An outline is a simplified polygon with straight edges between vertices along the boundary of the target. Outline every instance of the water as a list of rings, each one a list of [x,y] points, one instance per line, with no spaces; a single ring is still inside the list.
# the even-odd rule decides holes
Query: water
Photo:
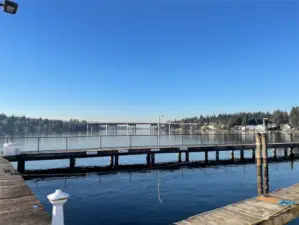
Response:
[[[125,172],[109,174],[91,174],[81,177],[26,181],[30,187],[44,206],[46,211],[51,214],[52,207],[45,196],[59,188],[70,194],[70,198],[65,207],[65,219],[66,225],[81,225],[108,224],[112,225],[129,224],[170,224],[196,214],[255,196],[257,195],[256,170],[256,165],[238,166],[227,166],[204,168],[195,168],[191,169],[183,168],[176,170],[142,171],[129,173]],[[286,187],[299,182],[299,161],[292,164],[288,162],[269,164],[269,182],[270,190]],[[68,165],[68,160],[54,160],[52,161],[30,162],[26,163],[26,168],[30,169],[39,168],[63,167]],[[77,165],[108,165],[110,158],[93,158],[91,159],[77,159]],[[120,164],[139,163],[145,162],[145,155],[120,157]],[[159,154],[155,157],[157,162],[177,160],[177,154]],[[232,137],[225,139],[215,135],[204,143],[219,142],[225,140],[239,140],[239,136]],[[75,140],[83,146],[95,144],[85,137]],[[200,160],[204,158],[203,153],[190,153],[190,160]],[[196,143],[203,142],[202,138],[187,136],[189,142]],[[229,152],[220,152],[220,159],[229,158]],[[25,140],[23,146],[33,146],[35,142]],[[251,152],[245,150],[245,157],[251,157]],[[53,147],[56,143],[52,140],[47,148]],[[242,141],[253,141],[252,136]],[[139,139],[138,144],[142,144],[143,139]],[[164,144],[168,136],[163,137]],[[235,158],[240,157],[236,151]],[[213,160],[214,154],[208,156]],[[299,224],[297,220],[291,224]],[[115,144],[115,140],[109,144]],[[278,152],[278,156],[284,153]],[[288,137],[277,137],[283,139]]]
[[[51,193],[59,187],[71,195],[69,201],[65,206],[65,216],[66,224],[79,225],[109,224],[113,225],[124,224],[169,224],[196,214],[219,207],[257,195],[256,174],[256,165],[248,165],[246,166],[236,166],[201,169],[183,169],[179,170],[126,173],[122,173],[107,175],[94,175],[69,179],[64,179],[33,181],[27,181],[30,187],[44,205],[47,212],[51,213],[51,206],[46,198],[47,194]],[[284,163],[274,164],[269,164],[270,180],[270,186],[271,190],[277,189],[291,185],[299,181],[298,170],[299,162],[295,162],[292,169],[289,162]]]

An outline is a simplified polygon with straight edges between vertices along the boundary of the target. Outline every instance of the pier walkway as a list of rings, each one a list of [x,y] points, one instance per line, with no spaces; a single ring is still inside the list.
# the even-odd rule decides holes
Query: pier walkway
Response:
[[[191,217],[185,220],[175,223],[177,225],[229,225],[233,224],[238,225],[246,225],[251,224],[258,225],[278,225],[285,224],[293,220],[299,216],[299,184],[296,184],[290,187],[281,189],[270,193],[265,196],[261,196],[253,198],[233,204],[197,215]],[[280,204],[281,201],[285,202],[286,205]],[[288,202],[294,204],[286,204]]]
[[[68,159],[70,160],[69,168],[75,168],[77,158],[107,157],[110,157],[110,166],[114,168],[119,167],[119,159],[121,156],[132,155],[146,155],[146,163],[149,168],[155,165],[155,154],[178,153],[178,158],[177,162],[180,163],[184,161],[189,163],[189,157],[190,153],[200,152],[204,152],[204,161],[209,162],[209,154],[214,152],[216,161],[220,161],[219,152],[224,151],[230,151],[232,162],[234,159],[234,151],[240,151],[240,160],[244,160],[244,150],[252,150],[252,159],[255,159],[255,152],[256,144],[212,144],[210,145],[186,145],[156,146],[125,147],[103,148],[96,148],[64,150],[23,151],[20,155],[9,156],[5,156],[6,159],[10,161],[17,161],[18,165],[17,169],[20,173],[24,173],[25,169],[25,161],[47,160]],[[293,148],[299,148],[299,142],[285,142],[283,143],[269,143],[268,148],[274,148],[274,158],[276,158],[276,148],[284,149],[285,158],[294,156]],[[183,154],[186,157],[182,157]]]
[[[1,157],[0,158],[0,225],[31,225],[35,224],[42,225],[51,225],[51,220],[49,215],[44,211],[43,207],[37,199],[30,189],[25,183],[23,179],[20,174],[15,174],[15,170],[9,161]]]

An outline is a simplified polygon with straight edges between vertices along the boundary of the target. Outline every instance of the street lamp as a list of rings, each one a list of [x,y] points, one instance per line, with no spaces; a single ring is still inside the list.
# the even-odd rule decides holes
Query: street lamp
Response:
[[[160,144],[160,121],[162,116],[163,118],[163,113],[159,115],[158,124],[158,147]]]
[[[266,120],[268,120],[268,118],[263,118],[263,132],[266,132],[267,128],[266,130]]]
[[[4,12],[11,14],[15,14],[16,13],[18,8],[18,4],[9,0],[4,0],[4,3],[0,3],[0,7],[2,6],[4,10]]]

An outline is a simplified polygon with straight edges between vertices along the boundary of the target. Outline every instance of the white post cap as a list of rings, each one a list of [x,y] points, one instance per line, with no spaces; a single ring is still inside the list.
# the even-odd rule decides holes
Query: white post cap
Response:
[[[48,199],[52,202],[63,201],[68,199],[69,195],[69,194],[63,192],[59,189],[58,188],[55,192],[47,196]]]

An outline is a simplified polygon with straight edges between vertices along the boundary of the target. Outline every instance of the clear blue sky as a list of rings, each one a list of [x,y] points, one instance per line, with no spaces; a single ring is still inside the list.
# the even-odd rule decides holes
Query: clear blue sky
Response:
[[[19,4],[19,12],[15,15],[0,13],[1,28],[0,43],[1,89],[0,110],[9,114],[47,117],[64,119],[73,118],[104,121],[109,120],[155,120],[160,112],[165,112],[165,119],[169,119],[224,112],[270,110],[278,109],[288,110],[294,105],[299,105],[299,1],[226,1],[116,0],[16,0]]]

